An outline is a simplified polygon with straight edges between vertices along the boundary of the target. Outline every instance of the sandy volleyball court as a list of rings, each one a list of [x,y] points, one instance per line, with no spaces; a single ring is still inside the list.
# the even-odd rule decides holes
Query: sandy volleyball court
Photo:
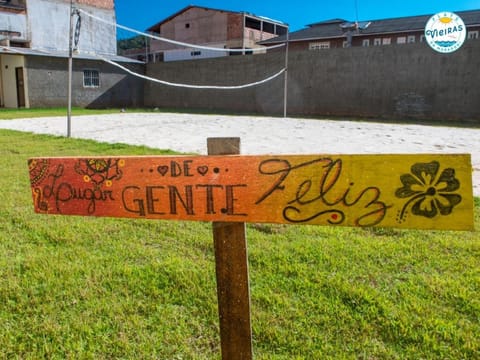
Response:
[[[312,154],[317,153],[342,154],[421,153],[467,153],[472,154],[474,194],[480,197],[480,129],[459,128],[416,125],[403,125],[362,122],[240,116],[176,114],[172,113],[126,113],[72,117],[71,137],[97,140],[103,142],[132,144],[191,153],[206,154],[206,138],[211,137],[240,137],[242,145],[241,154]],[[37,133],[67,136],[67,122],[66,117],[45,118],[12,120],[0,120],[0,128]]]

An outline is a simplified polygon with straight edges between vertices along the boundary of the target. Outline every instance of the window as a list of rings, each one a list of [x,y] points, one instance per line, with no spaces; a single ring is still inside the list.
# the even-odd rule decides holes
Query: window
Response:
[[[326,49],[330,49],[330,42],[315,42],[313,43],[309,43],[309,50],[317,50]]]
[[[397,40],[397,44],[405,44],[406,42],[406,37],[398,37]]]
[[[252,29],[259,30],[261,30],[261,22],[258,20],[253,18],[247,17],[245,19],[245,27]]]
[[[391,43],[391,38],[383,38],[382,41],[382,45],[390,45]]]
[[[479,32],[478,30],[476,31],[469,31],[468,34],[468,39],[478,39],[479,37]]]
[[[263,22],[263,31],[268,33],[275,34],[275,25],[272,23],[267,22]]]
[[[420,42],[424,42],[425,40],[425,35],[421,35],[420,38]]]
[[[415,43],[415,35],[409,35],[407,39],[407,42],[410,43]]]
[[[83,81],[84,87],[94,88],[98,88],[100,86],[99,81],[99,71],[97,70],[87,69],[83,71]]]
[[[276,25],[276,34],[280,36],[283,35],[287,34],[288,31],[288,27],[280,26],[281,25]]]
[[[185,25],[185,29],[186,27],[187,29],[190,28],[190,23],[186,23]]]
[[[379,38],[375,38],[374,41],[374,46],[378,46],[381,45],[381,39]]]
[[[363,39],[362,44],[363,47],[367,47],[370,46],[370,40],[368,39]]]
[[[10,5],[14,7],[20,7],[18,6],[25,7],[25,1],[13,1],[13,4],[11,0],[0,0],[0,5]]]

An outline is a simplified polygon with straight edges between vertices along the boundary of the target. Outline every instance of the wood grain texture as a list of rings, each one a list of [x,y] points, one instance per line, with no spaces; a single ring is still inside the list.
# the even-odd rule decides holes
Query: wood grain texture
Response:
[[[245,223],[233,222],[213,222],[213,233],[215,249],[217,288],[217,295],[218,299],[222,358],[232,360],[249,360],[253,358],[249,284],[248,260],[246,230]],[[208,154],[215,155],[240,154],[240,138],[209,138],[207,142]]]
[[[74,158],[38,158],[29,160],[29,165],[35,211],[50,214],[103,216],[160,219],[235,222],[254,222],[351,226],[372,226],[427,229],[472,230],[473,223],[472,169],[470,155],[409,154],[405,155],[289,155],[249,156],[238,155]]]

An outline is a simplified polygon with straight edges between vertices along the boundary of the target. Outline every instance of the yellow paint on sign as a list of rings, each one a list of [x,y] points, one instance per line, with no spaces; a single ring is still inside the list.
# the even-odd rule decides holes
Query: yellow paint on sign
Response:
[[[273,155],[269,156],[184,156],[71,158],[38,158],[29,160],[29,165],[35,211],[50,214],[81,215],[180,220],[258,222],[294,224],[311,224],[367,227],[372,226],[427,229],[472,230],[473,226],[472,170],[470,155]]]

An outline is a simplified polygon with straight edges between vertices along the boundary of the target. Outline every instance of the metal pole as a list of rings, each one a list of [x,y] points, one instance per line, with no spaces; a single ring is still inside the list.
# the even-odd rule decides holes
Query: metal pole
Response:
[[[246,22],[246,16],[244,12],[243,14],[243,27],[242,32],[243,30],[242,37],[242,46],[243,52],[242,50],[242,55],[245,55],[245,38]]]
[[[69,41],[69,47],[68,70],[68,89],[67,120],[67,137],[71,137],[71,123],[72,101],[72,81],[73,59],[73,1],[75,0],[70,0],[70,18]]]
[[[289,28],[287,27],[286,43],[285,58],[285,63],[284,84],[284,113],[283,115],[285,119],[287,116],[287,107],[288,89],[287,91],[288,85],[288,65],[289,45]]]
[[[145,63],[149,64],[149,57],[148,40],[149,40],[148,37],[145,36]]]

